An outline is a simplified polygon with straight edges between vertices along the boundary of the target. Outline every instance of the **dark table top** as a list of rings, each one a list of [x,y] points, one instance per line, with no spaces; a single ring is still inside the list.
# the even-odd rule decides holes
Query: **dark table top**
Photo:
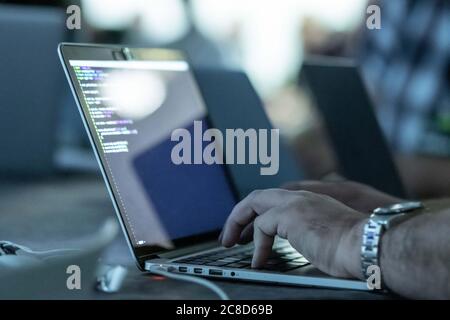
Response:
[[[30,180],[10,179],[0,181],[0,240],[7,240],[30,247],[35,250],[76,247],[82,238],[96,232],[104,220],[115,215],[114,211],[102,179],[99,175],[84,175],[66,174],[50,178]],[[156,277],[140,272],[136,267],[122,234],[121,233],[105,253],[102,261],[109,264],[119,264],[127,267],[128,273],[121,291],[114,294],[96,293],[93,298],[104,299],[216,299],[214,293],[198,285]],[[271,285],[243,282],[213,281],[218,285],[233,299],[389,299],[389,296],[366,292]]]

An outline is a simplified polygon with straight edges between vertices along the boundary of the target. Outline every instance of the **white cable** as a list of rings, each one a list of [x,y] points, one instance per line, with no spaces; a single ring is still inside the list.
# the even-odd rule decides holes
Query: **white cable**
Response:
[[[166,270],[161,267],[156,270],[152,270],[151,273],[157,274],[171,279],[185,281],[195,283],[203,286],[211,290],[218,295],[221,300],[229,300],[228,295],[220,288],[216,285],[210,281],[202,278],[188,275],[183,275],[170,272],[170,269]],[[29,254],[39,256],[43,259],[52,258],[50,257],[45,257],[45,255],[58,253],[65,254],[77,252],[82,251],[79,249],[56,249],[41,251],[34,251],[27,247],[20,245],[18,245],[8,241],[0,241],[0,245],[8,245],[13,246]]]
[[[155,270],[151,270],[150,272],[156,274],[167,277],[168,278],[195,283],[203,286],[211,290],[217,294],[221,300],[229,300],[228,295],[220,288],[216,285],[210,281],[199,277],[187,275],[183,275],[171,272],[170,273],[170,269],[166,270],[161,267]]]
[[[81,252],[81,249],[58,249],[42,250],[36,251],[29,248],[25,246],[21,245],[8,241],[0,241],[0,246],[11,246],[17,249],[19,249],[28,254],[33,255],[40,258],[46,260],[44,259],[55,257],[50,255],[54,255],[58,254],[59,255],[72,254],[76,253]]]

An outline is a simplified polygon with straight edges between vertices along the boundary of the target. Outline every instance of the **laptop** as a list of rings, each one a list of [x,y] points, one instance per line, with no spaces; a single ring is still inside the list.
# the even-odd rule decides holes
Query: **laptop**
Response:
[[[64,85],[64,75],[58,67],[58,56],[54,49],[58,44],[66,39],[67,33],[65,26],[65,12],[59,8],[24,6],[0,4],[0,68],[2,76],[0,80],[0,117],[2,121],[0,128],[0,175],[6,175],[25,174],[30,175],[45,175],[54,171],[54,157],[57,145],[56,138],[58,118],[60,114],[63,100],[63,94],[68,93],[67,89]]]
[[[225,249],[219,245],[217,238],[230,212],[239,199],[226,164],[176,165],[171,157],[175,143],[172,139],[174,132],[182,132],[196,139],[196,125],[201,124],[203,129],[213,127],[187,58],[178,51],[162,49],[149,49],[102,45],[60,44],[59,49],[60,57],[98,161],[115,209],[131,251],[140,270],[151,272],[163,269],[171,272],[223,279],[278,283],[293,285],[368,290],[366,283],[358,280],[333,278],[319,271],[285,241],[277,239],[271,257],[263,269],[257,270],[250,267],[253,250],[252,243]]]
[[[348,179],[370,185],[380,190],[399,197],[405,197],[405,190],[401,179],[387,143],[377,120],[372,103],[356,64],[350,59],[326,57],[309,58],[303,65],[302,73],[313,95],[338,162],[339,172]]]

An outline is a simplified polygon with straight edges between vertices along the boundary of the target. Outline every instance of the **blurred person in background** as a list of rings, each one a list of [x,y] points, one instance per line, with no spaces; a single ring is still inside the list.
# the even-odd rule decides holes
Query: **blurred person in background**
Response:
[[[377,111],[380,123],[392,148],[397,154],[398,164],[406,185],[411,187],[410,193],[425,196],[450,195],[450,40],[450,3],[445,0],[428,1],[424,0],[406,0],[373,2],[381,7],[381,30],[364,30],[359,58],[364,76],[377,106]]]
[[[429,1],[425,0],[400,0],[392,1],[369,1],[368,5],[375,4],[381,8],[381,29],[368,30],[365,22],[357,32],[348,34],[328,32],[325,27],[311,19],[306,19],[303,28],[305,51],[309,54],[354,57],[359,61],[363,76],[374,101],[379,122],[396,158],[399,170],[410,195],[414,197],[430,197],[449,196],[450,190],[450,3],[444,0]]]

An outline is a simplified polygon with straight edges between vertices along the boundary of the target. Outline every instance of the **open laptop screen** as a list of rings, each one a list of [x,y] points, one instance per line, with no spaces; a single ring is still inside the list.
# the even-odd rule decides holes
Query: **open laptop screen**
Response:
[[[69,66],[73,81],[83,109],[84,116],[94,140],[124,225],[134,247],[147,246],[155,246],[171,248],[174,240],[194,236],[219,230],[236,202],[223,165],[194,164],[190,165],[173,163],[172,155],[173,149],[179,142],[170,138],[175,129],[186,129],[192,136],[191,148],[194,148],[194,121],[201,121],[203,131],[207,129],[208,123],[206,110],[187,62],[182,59],[162,60],[79,60],[69,59]]]

